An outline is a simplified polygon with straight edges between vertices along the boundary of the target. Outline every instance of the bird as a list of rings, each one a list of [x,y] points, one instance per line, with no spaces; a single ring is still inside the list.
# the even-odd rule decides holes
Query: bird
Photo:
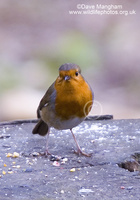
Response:
[[[35,126],[32,132],[34,134],[38,134],[42,136],[47,135],[45,155],[47,156],[52,154],[49,152],[48,143],[51,126],[56,129],[61,130],[69,129],[71,132],[77,147],[77,151],[75,150],[74,152],[79,155],[83,155],[89,157],[92,155],[82,151],[77,141],[72,129],[81,123],[87,116],[91,109],[93,104],[94,94],[91,88],[87,82],[82,75],[80,67],[76,64],[72,63],[65,63],[59,67],[59,74],[58,76],[51,86],[50,86],[41,100],[37,109],[37,116],[39,120]]]

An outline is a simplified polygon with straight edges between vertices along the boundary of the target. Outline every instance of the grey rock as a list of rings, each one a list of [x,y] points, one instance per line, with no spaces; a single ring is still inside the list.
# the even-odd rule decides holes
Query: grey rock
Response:
[[[96,200],[102,199],[107,200],[120,200],[139,199],[140,183],[139,161],[140,149],[140,119],[124,120],[99,120],[97,121],[89,119],[73,129],[77,140],[85,152],[94,154],[90,157],[78,156],[74,154],[75,144],[69,130],[59,131],[52,128],[51,131],[49,143],[49,150],[54,156],[52,160],[50,156],[46,157],[41,152],[45,151],[46,138],[38,135],[34,135],[31,133],[36,121],[36,120],[25,121],[24,123],[16,122],[0,124],[0,135],[4,134],[10,136],[1,140],[0,147],[0,159],[1,163],[0,172],[1,177],[0,180],[0,199],[5,200],[9,200],[30,199],[34,200],[71,199],[75,200],[79,199]],[[125,169],[121,167],[121,163],[127,162],[134,163],[138,170],[130,173],[129,169]],[[16,152],[21,156],[16,158],[8,157],[5,155]],[[56,158],[61,158],[60,160],[54,161]],[[11,148],[4,148],[8,145]],[[67,159],[62,162],[63,158],[67,158]],[[21,167],[13,167],[13,165],[19,166]],[[10,173],[7,172],[10,167]],[[57,161],[56,165],[52,164]],[[28,173],[25,173],[27,169]],[[5,176],[3,173],[5,171]]]

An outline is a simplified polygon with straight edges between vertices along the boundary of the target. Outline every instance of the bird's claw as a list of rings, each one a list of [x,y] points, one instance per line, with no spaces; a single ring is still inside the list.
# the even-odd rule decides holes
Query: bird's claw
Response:
[[[78,156],[82,155],[87,157],[91,157],[92,155],[92,153],[89,154],[84,152],[80,149],[76,150],[78,151],[74,150],[74,153],[78,155]]]

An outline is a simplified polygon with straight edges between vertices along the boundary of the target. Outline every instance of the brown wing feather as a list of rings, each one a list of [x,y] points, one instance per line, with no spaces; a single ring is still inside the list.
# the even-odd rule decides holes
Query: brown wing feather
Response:
[[[41,117],[40,114],[40,110],[47,104],[51,102],[52,104],[55,100],[55,95],[56,97],[54,85],[56,83],[53,83],[48,89],[47,91],[41,100],[37,109],[37,117],[40,118]]]

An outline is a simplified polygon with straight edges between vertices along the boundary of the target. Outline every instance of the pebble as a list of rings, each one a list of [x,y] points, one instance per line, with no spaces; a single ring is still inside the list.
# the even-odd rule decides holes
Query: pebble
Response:
[[[3,170],[2,173],[4,175],[7,173]]]
[[[32,156],[37,157],[41,155],[37,152],[33,152],[32,155]]]
[[[95,192],[93,190],[89,189],[88,189],[83,188],[79,190],[79,193],[88,193]]]
[[[25,172],[32,172],[33,171],[32,168],[28,168],[23,171]]]
[[[63,194],[64,194],[64,190],[61,190],[60,193]]]
[[[50,156],[50,161],[58,161],[62,158],[61,157],[53,155]]]
[[[15,152],[14,152],[12,156],[14,158],[18,158],[20,156],[19,153]]]
[[[133,186],[129,186],[128,188],[127,186],[127,190],[132,190],[133,188]]]
[[[53,166],[60,166],[60,163],[56,161],[54,161],[53,164]]]
[[[77,170],[75,168],[71,168],[70,171],[71,172],[75,172]]]

